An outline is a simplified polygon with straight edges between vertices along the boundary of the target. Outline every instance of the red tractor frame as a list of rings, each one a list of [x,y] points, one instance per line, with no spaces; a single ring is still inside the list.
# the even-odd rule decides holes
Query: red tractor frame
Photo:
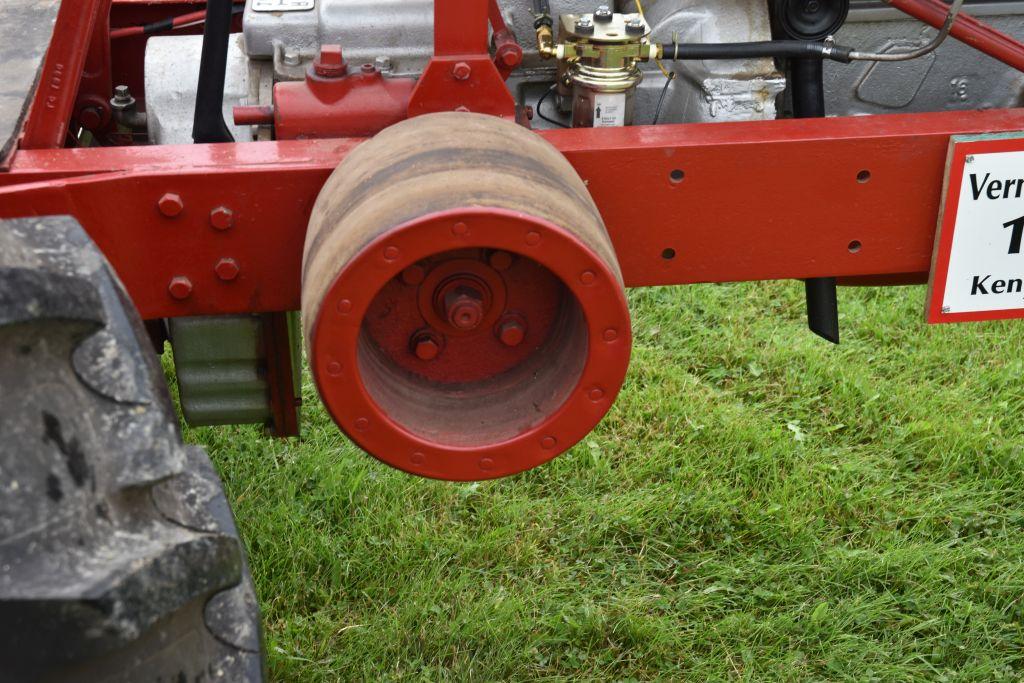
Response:
[[[611,238],[626,287],[733,281],[835,277],[840,284],[888,285],[928,281],[949,142],[953,135],[1008,132],[1024,129],[1024,109],[856,117],[538,131],[569,161],[589,189]],[[275,315],[299,309],[304,238],[314,203],[329,174],[363,140],[354,138],[187,145],[64,148],[70,122],[90,118],[98,127],[110,120],[109,97],[113,83],[126,83],[144,101],[141,67],[145,35],[111,41],[111,31],[195,10],[201,3],[184,0],[82,0],[61,5],[36,92],[27,111],[19,144],[0,164],[0,218],[68,214],[78,220],[116,269],[143,319],[246,313]],[[490,55],[488,0],[436,0],[434,56],[411,96],[407,116],[443,111],[469,111],[514,118],[514,104],[502,81],[502,60]],[[967,16],[960,16],[951,34],[1016,67],[1024,66],[1024,47]],[[270,363],[275,420],[279,433],[295,433],[289,417],[295,400],[288,362]],[[936,0],[893,0],[891,4],[935,25],[941,24],[947,6]],[[284,323],[269,326],[268,348],[288,355]]]

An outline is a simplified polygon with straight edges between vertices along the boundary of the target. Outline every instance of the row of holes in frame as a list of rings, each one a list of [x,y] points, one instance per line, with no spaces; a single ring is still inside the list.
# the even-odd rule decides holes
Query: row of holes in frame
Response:
[[[685,177],[685,172],[681,169],[672,169],[669,174],[669,179],[672,184],[677,184],[683,181]],[[871,178],[870,170],[864,169],[858,172],[856,176],[857,182],[862,184],[868,182]],[[665,260],[671,260],[675,258],[676,252],[675,248],[668,247],[662,250],[661,257]],[[852,240],[848,245],[848,251],[852,254],[858,253],[862,247],[862,243],[858,240]]]

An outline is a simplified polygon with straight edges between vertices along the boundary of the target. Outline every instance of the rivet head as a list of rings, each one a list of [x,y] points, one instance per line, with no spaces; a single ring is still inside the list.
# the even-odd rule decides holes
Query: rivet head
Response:
[[[489,265],[494,269],[500,271],[504,271],[511,267],[513,260],[513,256],[508,252],[498,250],[500,251],[494,251],[489,257]]]
[[[541,447],[547,450],[554,448],[557,442],[556,438],[552,436],[546,436],[541,439]]]
[[[595,281],[596,277],[595,272],[587,270],[581,273],[580,278],[580,282],[585,285],[590,285]]]
[[[343,315],[351,312],[352,308],[352,304],[351,300],[347,299],[340,299],[336,305],[336,309],[339,313]]]
[[[456,222],[452,227],[452,233],[457,236],[463,236],[467,234],[469,230],[467,224],[463,222]]]
[[[525,237],[525,241],[527,245],[534,246],[540,243],[541,239],[541,234],[535,231],[531,231],[526,233]]]
[[[603,337],[605,341],[610,342],[616,340],[618,336],[618,331],[614,328],[606,328],[603,333]]]
[[[354,425],[357,430],[361,431],[365,431],[369,426],[369,421],[366,417],[361,417],[356,419]]]
[[[215,272],[218,278],[224,281],[232,281],[237,277],[240,271],[240,266],[234,258],[221,258],[215,266]]]
[[[588,392],[588,397],[591,401],[598,402],[603,398],[605,394],[604,390],[599,387],[592,387]]]
[[[161,196],[157,203],[160,213],[166,217],[175,217],[183,211],[184,206],[181,197],[176,193],[169,192]]]
[[[340,375],[342,371],[342,367],[340,363],[336,361],[331,361],[327,363],[326,368],[327,373],[332,376],[336,376]]]
[[[230,208],[223,206],[218,206],[211,211],[210,218],[211,226],[218,230],[226,230],[230,228],[234,225],[234,213]]]
[[[174,276],[171,280],[168,286],[169,295],[176,300],[183,300],[187,298],[191,295],[193,287],[189,278],[184,276]]]
[[[385,259],[391,261],[396,260],[400,253],[399,249],[395,246],[389,246],[384,249],[383,254]]]
[[[488,457],[483,457],[485,458],[481,458],[478,464],[480,469],[484,471],[488,471],[493,469],[494,465],[494,460]]]
[[[414,452],[410,457],[410,462],[415,465],[422,465],[425,461],[425,454],[418,452]]]

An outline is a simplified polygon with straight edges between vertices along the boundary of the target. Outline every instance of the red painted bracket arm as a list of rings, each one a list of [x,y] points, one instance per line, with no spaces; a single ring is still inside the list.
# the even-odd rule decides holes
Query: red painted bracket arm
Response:
[[[489,0],[488,14],[492,32],[492,40],[495,48],[494,63],[502,77],[506,80],[514,69],[521,64],[523,57],[523,51],[514,34],[509,30],[502,14],[498,0]]]
[[[81,0],[77,2],[64,2],[59,9],[36,92],[25,122],[20,149],[42,149],[63,147],[71,118],[72,118],[90,46],[97,22],[105,21],[109,14],[111,0]]]
[[[469,111],[494,115],[512,119],[515,117],[515,102],[489,53],[488,38],[489,0],[434,0],[434,55],[418,82],[410,98],[408,113],[410,117],[440,111]]]
[[[960,12],[950,31],[952,37],[1020,71],[1024,71],[1024,45],[1012,37],[995,29],[967,14]],[[941,28],[949,11],[949,6],[940,0],[886,0],[889,5],[936,28]]]

